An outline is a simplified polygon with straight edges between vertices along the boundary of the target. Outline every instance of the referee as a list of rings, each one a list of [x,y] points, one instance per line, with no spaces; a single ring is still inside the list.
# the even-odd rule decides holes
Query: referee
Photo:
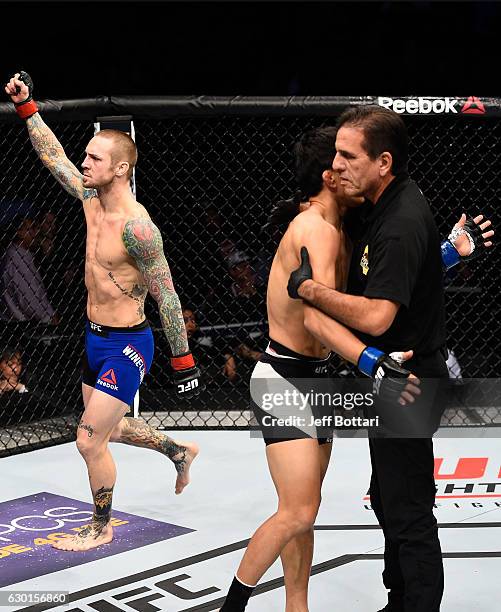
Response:
[[[362,106],[346,110],[339,118],[333,169],[339,172],[341,182],[347,195],[365,197],[366,201],[350,232],[354,241],[346,295],[310,280],[303,280],[297,289],[300,296],[311,304],[354,330],[362,341],[385,352],[413,349],[414,357],[405,366],[422,380],[422,395],[417,402],[401,412],[426,417],[418,424],[386,422],[386,430],[369,440],[372,469],[370,489],[371,503],[385,537],[383,581],[390,594],[384,612],[439,612],[443,591],[443,565],[437,525],[433,512],[435,492],[432,434],[438,423],[443,404],[436,381],[447,380],[443,269],[439,234],[426,199],[407,173],[408,149],[407,131],[401,117],[392,111],[375,106]]]

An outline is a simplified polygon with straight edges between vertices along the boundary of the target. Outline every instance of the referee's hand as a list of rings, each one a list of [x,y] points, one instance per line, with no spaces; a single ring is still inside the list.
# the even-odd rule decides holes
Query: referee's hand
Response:
[[[287,287],[288,294],[291,299],[302,299],[298,292],[300,286],[304,281],[312,279],[313,273],[309,258],[309,254],[307,248],[303,246],[300,251],[301,264],[297,269],[293,270],[290,275]]]

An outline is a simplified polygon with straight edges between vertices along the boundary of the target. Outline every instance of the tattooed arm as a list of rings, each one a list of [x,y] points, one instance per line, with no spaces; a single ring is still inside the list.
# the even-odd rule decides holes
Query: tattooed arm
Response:
[[[128,253],[134,260],[142,275],[149,292],[158,304],[159,311],[162,327],[174,356],[185,354],[189,352],[189,347],[180,302],[174,287],[170,270],[163,251],[163,242],[160,232],[149,218],[136,218],[128,221],[125,225],[122,236],[123,242]]]
[[[71,161],[67,158],[63,148],[51,130],[42,119],[38,112],[26,120],[29,135],[34,148],[42,162],[69,194],[83,201],[88,198],[92,197],[95,193],[93,189],[86,189],[83,184],[83,179],[82,175]]]
[[[14,75],[6,85],[5,91],[10,97],[21,117],[25,119],[31,141],[38,155],[42,162],[69,193],[82,201],[95,195],[94,189],[85,189],[82,175],[67,157],[61,145],[53,133],[40,117],[36,103],[32,100],[33,82],[27,73],[22,72]],[[25,114],[21,109],[29,106],[29,111]]]
[[[172,351],[171,363],[174,373],[175,389],[179,398],[188,398],[194,396],[204,389],[204,384],[200,380],[200,371],[196,366],[192,355],[190,351],[180,303],[174,288],[170,270],[163,252],[163,244],[160,232],[149,218],[136,218],[128,221],[125,225],[122,235],[123,242],[128,253],[132,257],[143,276],[146,286],[158,305],[162,326]]]

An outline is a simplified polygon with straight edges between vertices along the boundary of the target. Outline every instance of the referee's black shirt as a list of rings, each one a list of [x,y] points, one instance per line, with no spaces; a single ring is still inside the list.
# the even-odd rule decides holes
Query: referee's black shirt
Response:
[[[355,334],[366,344],[375,346],[387,353],[397,350],[413,350],[415,357],[431,354],[446,344],[443,286],[443,269],[439,234],[428,203],[418,186],[406,174],[395,178],[387,187],[375,205],[366,204],[357,216],[357,238],[354,242],[348,281],[347,293],[372,298],[386,299],[399,303],[400,307],[390,328],[381,336],[373,337],[354,330]]]

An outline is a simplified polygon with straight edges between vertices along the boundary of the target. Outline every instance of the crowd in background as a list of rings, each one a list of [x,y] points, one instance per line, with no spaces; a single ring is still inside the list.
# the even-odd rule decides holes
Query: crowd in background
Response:
[[[37,342],[43,337],[64,338],[72,345],[80,337],[85,311],[85,291],[83,277],[82,253],[75,253],[64,230],[64,220],[50,211],[28,216],[16,215],[2,230],[3,240],[0,257],[0,317],[2,328],[0,352],[0,395],[13,391],[22,392],[28,390],[21,380],[21,374],[27,370],[22,361],[36,365]],[[226,227],[222,217],[215,207],[207,205],[203,221],[212,239],[204,251],[196,282],[191,283],[185,279],[195,278],[189,273],[180,275],[179,290],[188,338],[197,363],[203,371],[206,384],[239,385],[247,381],[253,366],[266,346],[266,280],[271,259],[265,260],[256,253],[251,256]],[[147,305],[147,315],[156,332],[157,350],[162,356],[156,363],[149,379],[150,386],[170,386],[170,371],[167,367],[169,348],[162,333],[155,302]],[[62,355],[54,355],[54,361],[61,360]]]
[[[207,385],[224,386],[238,386],[247,384],[251,371],[267,345],[266,283],[280,231],[275,228],[253,253],[249,252],[249,244],[244,244],[236,229],[212,202],[202,205],[199,230],[205,241],[204,251],[192,260],[193,270],[185,270],[174,280],[182,301],[183,316],[191,349]],[[36,365],[37,343],[44,334],[65,338],[74,345],[81,332],[85,309],[85,294],[81,253],[73,252],[61,222],[51,210],[36,215],[15,217],[3,233],[4,241],[0,263],[0,317],[3,329],[0,350],[0,396],[13,391],[22,393],[28,390],[24,380],[28,375],[26,362]],[[147,383],[150,387],[168,388],[171,384],[168,362],[169,348],[161,330],[156,304],[150,301],[145,312],[156,331],[157,352],[163,357],[154,361]],[[461,369],[453,352],[449,353],[451,377],[461,379]],[[338,374],[350,376],[350,367],[343,363]],[[59,353],[53,356],[56,364],[63,358]],[[51,365],[43,371],[47,374],[54,370]],[[49,360],[45,355],[43,359],[45,366]]]

